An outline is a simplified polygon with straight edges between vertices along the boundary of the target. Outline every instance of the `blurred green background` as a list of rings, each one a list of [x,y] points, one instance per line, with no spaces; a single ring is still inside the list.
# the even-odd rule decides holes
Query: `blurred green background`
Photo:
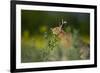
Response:
[[[21,10],[21,62],[34,62],[49,61],[49,60],[44,59],[45,55],[47,51],[44,51],[48,49],[44,49],[48,46],[48,39],[45,39],[45,36],[51,36],[52,31],[51,33],[50,27],[51,28],[53,28],[59,26],[59,23],[61,23],[61,19],[65,20],[66,22],[67,20],[67,24],[64,24],[63,28],[66,32],[68,26],[69,27],[71,28],[71,31],[70,31],[72,34],[75,28],[78,32],[78,33],[79,36],[76,37],[80,37],[85,44],[89,44],[90,42],[90,14],[88,13],[83,13],[67,12],[61,12],[47,11],[43,11],[27,10]],[[57,60],[61,60],[60,59],[60,53],[56,54],[57,55],[59,55],[59,56],[57,56]],[[75,59],[80,59],[79,57]],[[75,57],[76,56],[72,57],[75,58]],[[56,52],[58,51],[57,49]],[[55,57],[55,53],[54,55]],[[59,57],[59,59],[58,58]]]

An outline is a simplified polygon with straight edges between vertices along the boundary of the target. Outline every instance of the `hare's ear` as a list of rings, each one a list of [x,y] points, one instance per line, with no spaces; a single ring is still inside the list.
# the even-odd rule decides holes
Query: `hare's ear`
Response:
[[[63,23],[61,26],[60,24],[60,29],[62,29]]]

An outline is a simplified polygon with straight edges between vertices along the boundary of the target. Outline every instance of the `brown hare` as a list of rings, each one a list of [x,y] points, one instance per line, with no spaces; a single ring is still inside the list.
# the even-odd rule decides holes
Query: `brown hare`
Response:
[[[51,28],[53,34],[58,35],[56,36],[60,39],[60,43],[63,48],[70,48],[72,44],[72,34],[69,32],[65,32],[62,28],[63,24],[66,23],[66,22],[62,20],[62,24],[57,27]]]

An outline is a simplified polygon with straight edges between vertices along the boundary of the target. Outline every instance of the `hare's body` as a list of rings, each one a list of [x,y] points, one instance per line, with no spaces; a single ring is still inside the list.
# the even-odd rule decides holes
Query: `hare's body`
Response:
[[[61,47],[62,55],[62,60],[68,60],[67,53],[67,49],[69,49],[72,45],[72,34],[71,33],[67,33],[63,30],[61,29],[61,25],[60,27],[56,27],[51,29],[53,33],[53,34],[57,35],[58,39],[59,37],[60,42],[59,42]]]
[[[72,44],[72,37],[71,33],[65,33],[64,31],[62,32],[58,35],[59,40],[60,38],[60,42],[62,46],[62,47],[66,48],[70,48]]]
[[[72,37],[71,33],[67,33],[59,27],[56,27],[52,29],[53,34],[57,35],[57,36],[60,40],[60,45],[64,48],[70,48],[72,44]]]

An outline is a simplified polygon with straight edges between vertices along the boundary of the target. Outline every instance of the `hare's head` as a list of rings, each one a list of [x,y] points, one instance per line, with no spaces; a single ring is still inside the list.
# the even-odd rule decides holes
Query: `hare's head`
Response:
[[[51,28],[51,29],[53,33],[53,34],[58,35],[62,30],[63,24],[64,24],[68,23],[65,21],[64,22],[62,18],[62,22],[61,25],[60,25],[57,27]]]
[[[58,35],[61,31],[61,27],[53,27],[55,28],[51,28],[53,34]]]

